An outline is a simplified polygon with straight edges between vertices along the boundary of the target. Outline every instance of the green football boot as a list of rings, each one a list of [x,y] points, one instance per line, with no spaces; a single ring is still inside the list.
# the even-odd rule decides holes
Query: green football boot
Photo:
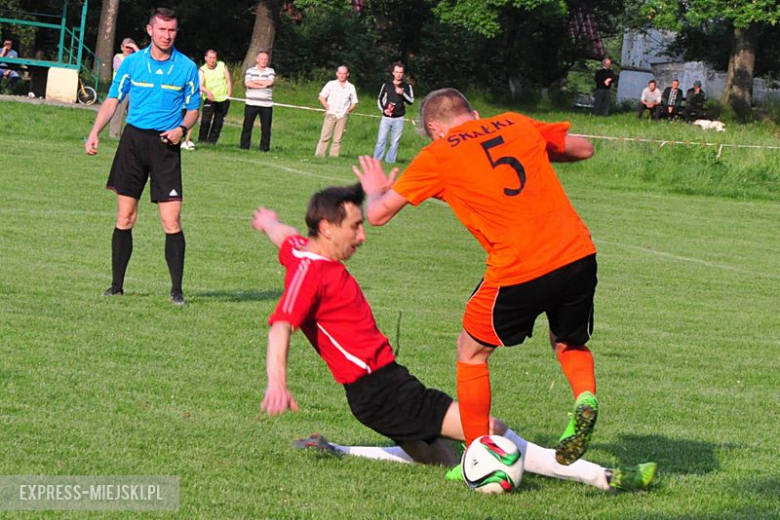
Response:
[[[610,486],[610,490],[615,492],[620,491],[640,491],[647,490],[652,484],[655,478],[657,469],[657,464],[653,462],[648,462],[625,468],[618,468],[607,470],[607,478]]]
[[[445,473],[445,479],[448,481],[463,481],[462,470],[462,460],[458,465],[454,466]]]
[[[584,392],[577,397],[573,414],[571,414],[569,424],[562,435],[556,448],[556,459],[559,464],[569,465],[582,457],[587,450],[596,422],[598,414],[598,402],[594,394],[590,392]]]

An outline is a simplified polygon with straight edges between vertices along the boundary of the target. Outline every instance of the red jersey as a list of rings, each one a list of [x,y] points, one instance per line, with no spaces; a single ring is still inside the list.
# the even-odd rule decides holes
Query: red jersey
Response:
[[[394,354],[387,338],[379,331],[370,307],[358,283],[341,262],[302,250],[309,241],[301,236],[294,236],[287,239],[280,248],[279,261],[286,269],[285,290],[268,323],[285,322],[302,330],[311,344],[328,366],[335,380],[342,384],[352,383],[394,360]]]
[[[492,118],[470,121],[451,129],[445,137],[426,146],[413,161],[392,188],[415,206],[430,197],[446,201],[457,217],[477,239],[488,254],[485,281],[497,285],[512,285],[529,281],[596,252],[588,230],[570,203],[549,160],[548,151],[563,152],[569,123],[543,123],[515,113],[506,113]]]

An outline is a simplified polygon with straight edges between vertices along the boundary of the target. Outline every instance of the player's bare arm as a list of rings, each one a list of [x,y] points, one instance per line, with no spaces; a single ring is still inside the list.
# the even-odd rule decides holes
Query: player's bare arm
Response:
[[[286,381],[288,356],[290,340],[293,331],[291,325],[286,322],[277,322],[272,325],[269,334],[267,356],[267,367],[268,383],[261,406],[262,411],[271,415],[282,414],[289,410],[297,411],[299,408],[294,398],[288,389]]]
[[[180,126],[160,134],[161,139],[165,140],[175,145],[179,143],[184,138],[186,131]],[[182,125],[190,129],[197,123],[198,117],[198,109],[193,110],[188,110],[185,115],[183,120]]]
[[[99,111],[94,124],[85,143],[85,150],[88,155],[94,155],[98,153],[99,139],[99,134],[113,116],[118,104],[118,99],[108,97],[103,103]]]
[[[571,135],[567,135],[565,139],[565,151],[562,153],[549,152],[548,154],[550,161],[557,162],[573,162],[588,159],[594,154],[594,149],[591,143],[585,138]]]
[[[252,225],[256,230],[266,234],[270,241],[279,249],[287,238],[299,234],[295,228],[279,221],[277,214],[272,210],[260,206],[254,213]]]
[[[360,182],[367,199],[366,208],[366,217],[369,223],[374,226],[379,226],[383,225],[393,218],[408,202],[405,198],[392,189],[392,185],[398,173],[398,169],[394,168],[388,176],[384,172],[381,161],[370,156],[359,156],[360,166],[353,166],[353,170]]]

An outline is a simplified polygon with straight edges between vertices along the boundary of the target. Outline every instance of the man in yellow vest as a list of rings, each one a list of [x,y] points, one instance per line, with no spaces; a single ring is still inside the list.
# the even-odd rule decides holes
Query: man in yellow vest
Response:
[[[229,71],[223,62],[217,60],[217,52],[210,48],[205,54],[205,64],[199,70],[201,92],[203,101],[202,114],[198,139],[200,143],[206,143],[216,144],[218,140],[224,121],[229,109],[230,103],[229,99],[232,95],[232,83]]]

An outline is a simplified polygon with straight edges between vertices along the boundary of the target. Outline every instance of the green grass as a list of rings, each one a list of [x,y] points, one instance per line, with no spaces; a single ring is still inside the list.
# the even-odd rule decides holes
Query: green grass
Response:
[[[556,168],[571,198],[592,232],[599,251],[595,352],[602,412],[588,459],[608,466],[654,460],[660,464],[660,484],[648,494],[609,496],[583,485],[526,475],[521,490],[511,496],[485,497],[444,481],[442,469],[349,459],[332,460],[290,450],[289,440],[318,431],[344,445],[387,442],[352,419],[342,391],[300,333],[294,337],[288,381],[302,411],[271,419],[258,414],[265,383],[266,321],[282,289],[282,271],[271,245],[250,228],[251,211],[260,204],[277,209],[281,218],[300,228],[308,195],[323,186],[354,181],[349,166],[374,147],[376,120],[351,118],[340,159],[317,160],[312,156],[321,121],[319,114],[276,109],[271,154],[237,150],[239,128],[228,125],[218,146],[184,155],[185,195],[183,222],[188,244],[185,290],[191,305],[176,309],[169,302],[162,233],[146,192],[142,200],[124,298],[101,298],[110,281],[110,237],[114,216],[114,194],[102,190],[116,144],[104,135],[98,157],[86,157],[82,146],[95,112],[0,102],[3,161],[0,197],[0,475],[175,475],[181,478],[180,518],[776,518],[780,513],[780,479],[777,472],[780,351],[778,151],[726,150],[718,160],[705,149],[598,141],[594,159]],[[403,311],[400,360],[426,383],[454,393],[454,346],[465,299],[482,274],[484,253],[444,205],[431,203],[406,210],[385,228],[368,230],[368,243],[348,264],[368,296],[380,326],[395,342],[395,319]],[[493,411],[530,440],[550,446],[562,431],[571,402],[570,390],[548,347],[543,319],[534,337],[522,346],[498,351],[492,361]],[[541,119],[572,118],[577,133],[773,144],[771,127],[732,127],[725,135],[704,134],[684,125],[641,123],[624,114],[603,120],[575,114],[539,113]],[[399,156],[405,166],[424,142],[407,127]],[[277,93],[280,102],[306,102],[305,94],[292,88],[288,98]],[[364,96],[362,112],[372,113],[373,99]],[[484,115],[504,109],[477,103]],[[111,517],[167,516],[126,512]],[[231,122],[240,120],[240,104],[231,109]],[[77,516],[65,513],[43,513],[42,517]]]

